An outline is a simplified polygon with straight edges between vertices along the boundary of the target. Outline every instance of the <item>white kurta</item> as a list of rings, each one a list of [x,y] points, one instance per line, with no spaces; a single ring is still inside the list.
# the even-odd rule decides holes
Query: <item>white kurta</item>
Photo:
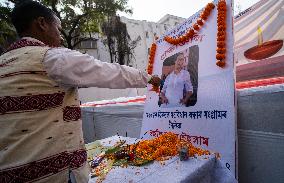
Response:
[[[87,54],[83,54],[79,51],[67,49],[67,48],[58,47],[56,48],[52,48],[47,51],[45,56],[42,62],[49,76],[56,82],[64,86],[71,87],[89,87],[110,88],[114,89],[135,88],[142,88],[146,87],[147,83],[151,77],[146,71],[141,71],[131,67],[114,63],[102,62]],[[25,37],[22,39],[32,40],[30,41],[40,42],[39,40],[29,37]]]
[[[176,74],[173,72],[167,76],[167,77],[163,86],[162,91],[165,95],[168,100],[168,104],[162,104],[161,107],[180,107],[185,106],[179,102],[181,101],[179,100],[183,99],[184,95],[184,91],[185,92],[193,91],[193,89],[191,81],[189,72],[185,70],[181,70],[180,73]]]

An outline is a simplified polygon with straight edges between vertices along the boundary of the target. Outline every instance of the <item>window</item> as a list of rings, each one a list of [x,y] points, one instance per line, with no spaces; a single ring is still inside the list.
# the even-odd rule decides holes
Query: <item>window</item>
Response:
[[[149,34],[147,30],[146,33],[146,38],[149,38]]]
[[[97,41],[95,40],[85,40],[87,41],[82,41],[80,44],[80,48],[83,49],[97,49]]]

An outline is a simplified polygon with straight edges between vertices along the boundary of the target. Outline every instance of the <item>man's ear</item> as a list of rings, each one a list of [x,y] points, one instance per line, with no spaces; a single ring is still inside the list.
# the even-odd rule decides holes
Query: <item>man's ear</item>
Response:
[[[49,27],[48,23],[44,17],[39,17],[35,20],[37,25],[38,25],[39,29],[43,31],[47,31],[48,29],[48,25]]]

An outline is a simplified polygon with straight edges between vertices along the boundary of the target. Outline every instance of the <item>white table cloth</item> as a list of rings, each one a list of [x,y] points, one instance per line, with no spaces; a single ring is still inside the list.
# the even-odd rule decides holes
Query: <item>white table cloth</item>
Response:
[[[231,175],[227,168],[222,165],[220,161],[215,158],[215,156],[210,156],[205,160],[204,157],[190,158],[186,161],[180,161],[178,157],[174,157],[171,159],[166,161],[162,164],[156,161],[154,163],[140,167],[132,166],[126,167],[128,168],[115,167],[107,174],[106,178],[103,183],[141,183],[184,183],[188,182],[193,183],[237,183],[236,179]],[[104,146],[108,146],[112,145],[120,139],[125,140],[129,143],[134,143],[135,139],[123,137],[113,136],[99,141]],[[89,183],[95,183],[97,179],[95,176],[94,178],[90,178]]]

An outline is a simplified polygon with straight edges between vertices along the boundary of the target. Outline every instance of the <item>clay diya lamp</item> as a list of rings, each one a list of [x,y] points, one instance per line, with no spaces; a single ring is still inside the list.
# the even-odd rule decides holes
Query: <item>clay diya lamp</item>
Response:
[[[274,55],[282,48],[283,44],[283,40],[275,40],[269,41],[262,43],[262,33],[259,27],[258,32],[258,45],[253,47],[249,49],[244,52],[244,56],[249,59],[254,60],[260,60],[268,58]]]

